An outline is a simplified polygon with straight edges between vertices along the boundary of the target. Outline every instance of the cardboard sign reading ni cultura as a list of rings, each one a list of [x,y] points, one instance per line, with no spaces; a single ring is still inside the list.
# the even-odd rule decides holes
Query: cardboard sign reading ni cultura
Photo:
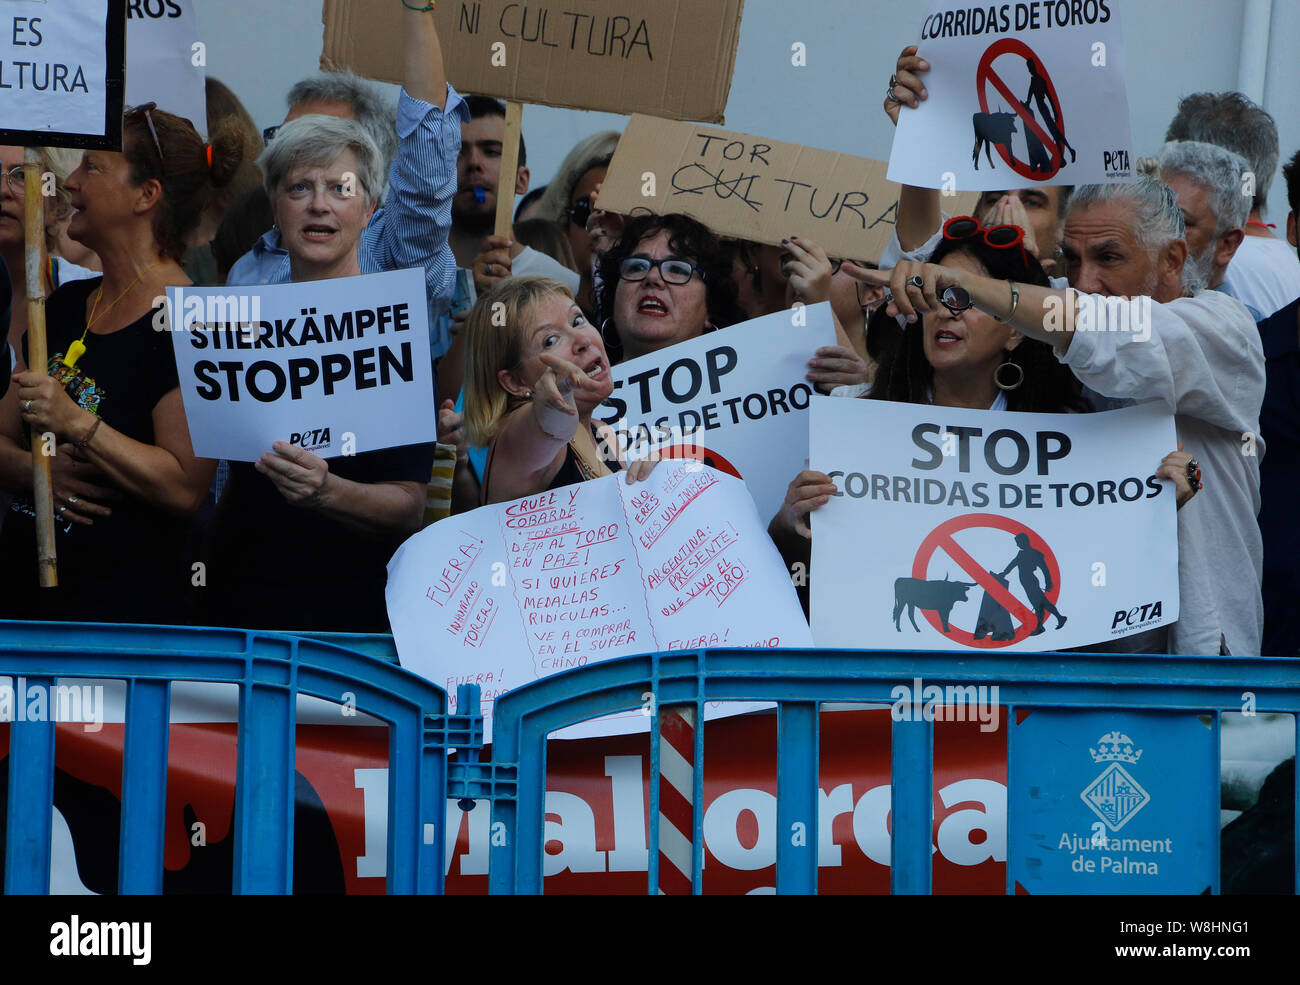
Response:
[[[125,51],[125,0],[61,0],[57,3],[15,2],[0,3],[0,142],[13,145],[41,145],[118,150],[121,146]]]
[[[635,210],[689,214],[722,235],[773,244],[795,235],[815,240],[832,256],[876,262],[888,243],[894,226],[899,186],[887,180],[885,162],[694,124],[634,115],[623,135],[600,193],[601,207],[626,214]],[[945,197],[942,208],[951,215],[967,214],[975,207],[976,195]]]
[[[682,0],[640,4],[631,0],[565,0],[537,3],[482,1],[440,3],[434,13],[449,81],[460,91],[547,105],[624,113],[639,112],[676,119],[722,121],[733,72],[743,0]],[[320,65],[327,70],[348,68],[363,76],[400,84],[403,7],[392,0],[326,0],[324,7],[325,40]]]

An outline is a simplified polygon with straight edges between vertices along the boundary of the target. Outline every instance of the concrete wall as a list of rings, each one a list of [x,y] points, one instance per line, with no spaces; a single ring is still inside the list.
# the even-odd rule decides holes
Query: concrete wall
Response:
[[[887,159],[893,132],[879,106],[898,51],[916,37],[925,6],[924,0],[747,0],[727,118],[729,127],[769,137],[882,159]],[[1193,91],[1237,89],[1243,17],[1252,0],[1111,0],[1123,16],[1130,107],[1137,153],[1157,151],[1180,96]],[[295,80],[317,69],[322,34],[319,0],[197,0],[208,50],[209,72],[230,84],[262,126],[281,122],[285,93]],[[1261,0],[1272,11],[1268,50],[1248,50],[1246,60],[1267,59],[1263,103],[1278,121],[1284,161],[1300,146],[1300,60],[1294,56],[1300,41],[1300,0]],[[546,182],[573,143],[598,129],[621,129],[625,117],[531,106],[525,108],[524,132],[535,182]],[[1269,218],[1281,226],[1286,218],[1285,193],[1279,178],[1272,193]],[[807,66],[791,66],[791,45],[799,40],[807,46]]]

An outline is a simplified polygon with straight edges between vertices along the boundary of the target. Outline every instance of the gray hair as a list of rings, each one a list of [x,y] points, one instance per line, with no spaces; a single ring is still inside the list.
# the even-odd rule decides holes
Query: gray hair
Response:
[[[1197,141],[1179,141],[1165,144],[1158,158],[1160,171],[1188,177],[1207,189],[1216,219],[1214,235],[1216,240],[1230,229],[1244,227],[1250,213],[1252,198],[1243,194],[1243,176],[1249,169],[1249,164],[1243,157],[1221,146]]]
[[[351,72],[328,72],[298,82],[289,92],[287,101],[290,109],[301,103],[316,102],[342,102],[350,106],[356,118],[378,151],[380,183],[370,188],[376,201],[382,201],[386,194],[388,175],[398,150],[395,112],[375,87]]]
[[[1130,205],[1133,223],[1132,229],[1138,245],[1154,259],[1162,249],[1174,240],[1185,239],[1185,226],[1182,212],[1172,188],[1152,177],[1140,176],[1136,182],[1082,185],[1076,187],[1070,199],[1070,212],[1100,204],[1121,201]],[[1205,287],[1203,276],[1193,263],[1183,263],[1183,285],[1191,292]]]
[[[315,114],[298,118],[282,126],[257,162],[263,173],[267,195],[274,199],[281,183],[292,168],[303,165],[328,165],[348,150],[352,150],[357,160],[357,179],[369,201],[376,201],[382,173],[379,169],[379,152],[367,132],[357,121],[331,116]]]
[[[590,136],[576,144],[566,156],[556,173],[537,203],[535,217],[555,222],[563,228],[567,226],[566,210],[570,205],[572,193],[584,175],[595,167],[606,165],[617,146],[620,134],[616,131],[603,131]]]
[[[1255,177],[1255,194],[1252,206],[1263,211],[1267,204],[1267,193],[1276,172],[1279,156],[1279,138],[1276,123],[1269,113],[1239,92],[1214,93],[1204,92],[1183,97],[1165,135],[1166,141],[1196,141],[1214,144],[1240,154],[1248,163]]]

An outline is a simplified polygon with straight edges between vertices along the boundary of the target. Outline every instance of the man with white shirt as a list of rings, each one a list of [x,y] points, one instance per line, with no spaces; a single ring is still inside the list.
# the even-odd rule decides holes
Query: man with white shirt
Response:
[[[1275,176],[1279,158],[1278,130],[1271,115],[1240,93],[1195,93],[1182,99],[1165,136],[1166,141],[1200,141],[1224,147],[1244,157],[1251,167],[1254,192],[1252,206],[1245,228],[1245,235],[1227,271],[1224,285],[1227,291],[1266,317],[1300,296],[1300,261],[1291,247],[1275,235],[1263,220],[1267,205],[1267,194]]]
[[[1059,357],[1087,387],[1108,397],[1160,402],[1174,415],[1179,441],[1203,466],[1205,487],[1193,503],[1178,513],[1180,615],[1170,634],[1170,650],[1175,653],[1259,655],[1263,614],[1261,598],[1262,542],[1255,518],[1260,508],[1260,460],[1259,415],[1265,387],[1264,354],[1254,320],[1241,302],[1219,291],[1190,291],[1183,280],[1187,254],[1182,215],[1172,189],[1147,177],[1135,183],[1075,188],[1064,228],[1064,258],[1072,290],[1017,285],[953,268],[903,261],[891,273],[854,269],[853,275],[870,284],[888,280],[899,312],[905,316],[938,308],[938,295],[950,285],[967,289],[975,306],[1029,336],[1053,344]],[[1105,298],[1130,298],[1129,331],[1113,331],[1109,319],[1119,314]]]

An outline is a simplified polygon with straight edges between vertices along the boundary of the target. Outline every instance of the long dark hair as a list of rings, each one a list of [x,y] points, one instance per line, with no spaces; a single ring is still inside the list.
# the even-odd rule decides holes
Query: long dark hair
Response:
[[[635,216],[628,221],[617,242],[599,258],[598,308],[601,318],[612,321],[615,295],[621,277],[620,270],[623,261],[634,253],[642,240],[667,230],[670,250],[703,269],[706,291],[706,307],[710,322],[718,329],[746,320],[737,303],[737,288],[731,276],[731,257],[724,254],[718,239],[707,226],[683,214],[671,213],[662,215],[648,213]],[[615,361],[621,359],[621,341],[616,324],[613,332],[603,332],[609,357]]]
[[[1091,409],[1082,396],[1082,387],[1071,371],[1057,360],[1049,344],[1025,337],[1018,346],[1007,354],[1007,358],[1024,372],[1023,384],[1016,389],[1005,391],[1009,410],[1047,413],[1086,412]],[[924,352],[924,333],[917,323],[904,330],[897,343],[885,345],[879,359],[870,397],[901,402],[928,403],[933,399],[933,369]],[[929,259],[930,263],[940,263],[944,258],[959,253],[977,262],[993,278],[1046,287],[1051,284],[1037,259],[1023,254],[1019,248],[994,248],[985,243],[982,236],[958,240],[942,239]],[[1006,370],[1007,377],[1016,375]]]

